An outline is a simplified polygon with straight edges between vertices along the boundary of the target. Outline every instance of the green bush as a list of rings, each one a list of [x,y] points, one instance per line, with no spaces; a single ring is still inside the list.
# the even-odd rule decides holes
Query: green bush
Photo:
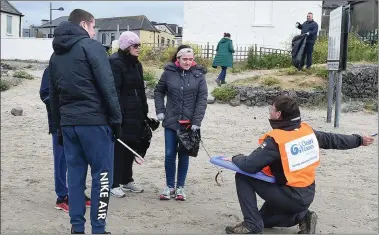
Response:
[[[229,101],[234,98],[237,94],[237,91],[232,87],[227,85],[225,86],[219,87],[214,89],[211,93],[216,99],[224,102]]]
[[[142,45],[139,52],[140,52],[139,55],[139,60],[142,61],[148,61],[153,60],[155,59],[153,47],[152,46]]]
[[[13,77],[26,79],[30,80],[34,79],[34,77],[26,72],[24,71],[16,71],[13,75]]]
[[[8,81],[1,79],[0,82],[0,91],[5,91],[9,89],[10,87],[10,85]]]
[[[356,32],[350,32],[348,39],[348,62],[357,62],[361,61],[374,62],[378,62],[378,45],[371,45],[362,41]],[[323,36],[318,38],[314,46],[313,57],[313,64],[322,64],[327,63],[328,47],[328,36]]]
[[[250,51],[248,57],[247,63],[247,67],[250,69],[266,69],[283,68],[287,68],[291,66],[292,64],[292,60],[290,55],[280,54],[268,54],[260,56],[253,53],[253,51]]]
[[[145,82],[146,80],[146,85],[149,87],[155,87],[157,83],[157,77],[155,73],[153,71],[149,70],[145,70],[143,74],[143,78]]]

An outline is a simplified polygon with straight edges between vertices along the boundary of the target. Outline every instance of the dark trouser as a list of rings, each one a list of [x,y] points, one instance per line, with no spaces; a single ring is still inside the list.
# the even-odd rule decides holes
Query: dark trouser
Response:
[[[64,197],[68,195],[68,191],[66,178],[67,168],[65,155],[63,146],[59,145],[57,139],[57,134],[55,131],[52,135],[53,156],[54,158],[54,173],[55,191],[58,198],[58,200],[62,200]]]
[[[167,186],[171,188],[175,188],[176,159],[178,142],[176,131],[166,128],[165,129],[165,162],[166,182]],[[177,183],[177,187],[184,187],[189,165],[189,155],[179,150],[178,157],[178,164]]]
[[[128,149],[122,145],[118,142],[115,143],[114,166],[114,175],[112,188],[115,188],[120,186],[120,184],[127,184],[134,181],[133,177],[133,172],[132,168],[134,160],[134,154]],[[135,151],[137,151],[134,145],[127,142],[124,142]]]
[[[291,188],[262,181],[242,174],[236,173],[235,178],[238,197],[240,205],[244,218],[244,220],[251,231],[256,232],[261,232],[263,228],[282,227],[291,227],[297,225],[305,216],[307,214],[310,203],[304,203],[304,200],[295,192],[291,191]],[[265,202],[259,211],[257,207],[257,202],[256,192]]]
[[[221,69],[222,67],[222,69],[218,77],[219,80],[221,81],[225,81],[226,75],[227,67],[222,66]]]
[[[312,58],[314,43],[312,42],[310,43],[306,43],[305,47],[304,48],[304,52],[301,60],[301,64],[300,68],[302,68],[304,66],[305,58],[307,59],[306,66],[306,68],[310,68],[312,64]]]
[[[84,225],[86,221],[84,217],[86,212],[85,201],[85,194],[87,170],[89,164],[91,168],[92,183],[91,196],[91,212],[90,217],[91,219],[92,233],[105,233],[105,219],[106,219],[109,202],[109,194],[113,179],[113,169],[114,149],[113,132],[109,126],[63,126],[62,128],[64,149],[66,157],[68,172],[69,208],[70,222],[73,226],[74,231],[81,232],[85,229]]]

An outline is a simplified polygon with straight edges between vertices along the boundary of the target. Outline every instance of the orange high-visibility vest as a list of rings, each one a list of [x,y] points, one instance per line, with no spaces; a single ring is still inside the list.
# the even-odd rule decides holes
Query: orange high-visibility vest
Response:
[[[283,171],[287,181],[286,185],[294,187],[306,187],[312,184],[315,180],[315,171],[320,161],[320,154],[318,141],[311,127],[307,123],[302,122],[299,129],[288,131],[277,129],[271,131],[262,136],[259,140],[259,144],[262,144],[268,136],[272,137],[278,145],[280,153]],[[269,176],[273,176],[270,167],[267,166],[262,169],[262,172]]]

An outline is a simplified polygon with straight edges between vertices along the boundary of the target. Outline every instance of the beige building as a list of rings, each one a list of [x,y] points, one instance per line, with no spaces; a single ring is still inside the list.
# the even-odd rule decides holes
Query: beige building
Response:
[[[6,0],[1,0],[1,38],[18,38],[22,37],[22,18],[24,15],[20,12],[11,4]]]
[[[142,43],[146,44],[165,45],[163,46],[171,45],[175,44],[175,35],[168,29],[164,29],[164,27],[156,27],[144,14],[139,16],[116,17],[110,18],[102,18],[96,19],[96,24],[97,34],[96,39],[106,46],[110,46],[112,41],[117,40],[119,36],[122,32],[127,31],[133,31],[139,36]]]

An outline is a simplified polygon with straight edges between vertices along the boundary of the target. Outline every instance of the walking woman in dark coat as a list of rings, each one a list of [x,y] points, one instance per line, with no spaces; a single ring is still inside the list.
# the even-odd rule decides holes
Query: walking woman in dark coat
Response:
[[[225,80],[228,67],[232,68],[233,66],[233,53],[235,53],[235,51],[233,47],[233,41],[229,38],[232,36],[228,33],[224,33],[224,36],[219,42],[216,49],[217,52],[215,58],[214,58],[212,67],[217,68],[219,65],[222,69],[219,75],[215,80],[218,85],[221,86],[221,84],[226,84]]]
[[[121,140],[135,151],[141,155],[145,154],[147,149],[142,140],[146,132],[146,123],[148,111],[148,107],[143,77],[143,72],[142,65],[138,59],[140,44],[140,39],[136,34],[130,31],[126,31],[119,36],[119,48],[118,52],[111,55],[109,59],[115,81],[115,85],[119,100],[122,113],[122,133]],[[126,197],[124,191],[139,192],[143,192],[142,188],[134,182],[132,168],[135,157],[132,152],[116,141],[115,145],[114,172],[114,178],[113,185],[111,189],[111,195],[118,197]]]

